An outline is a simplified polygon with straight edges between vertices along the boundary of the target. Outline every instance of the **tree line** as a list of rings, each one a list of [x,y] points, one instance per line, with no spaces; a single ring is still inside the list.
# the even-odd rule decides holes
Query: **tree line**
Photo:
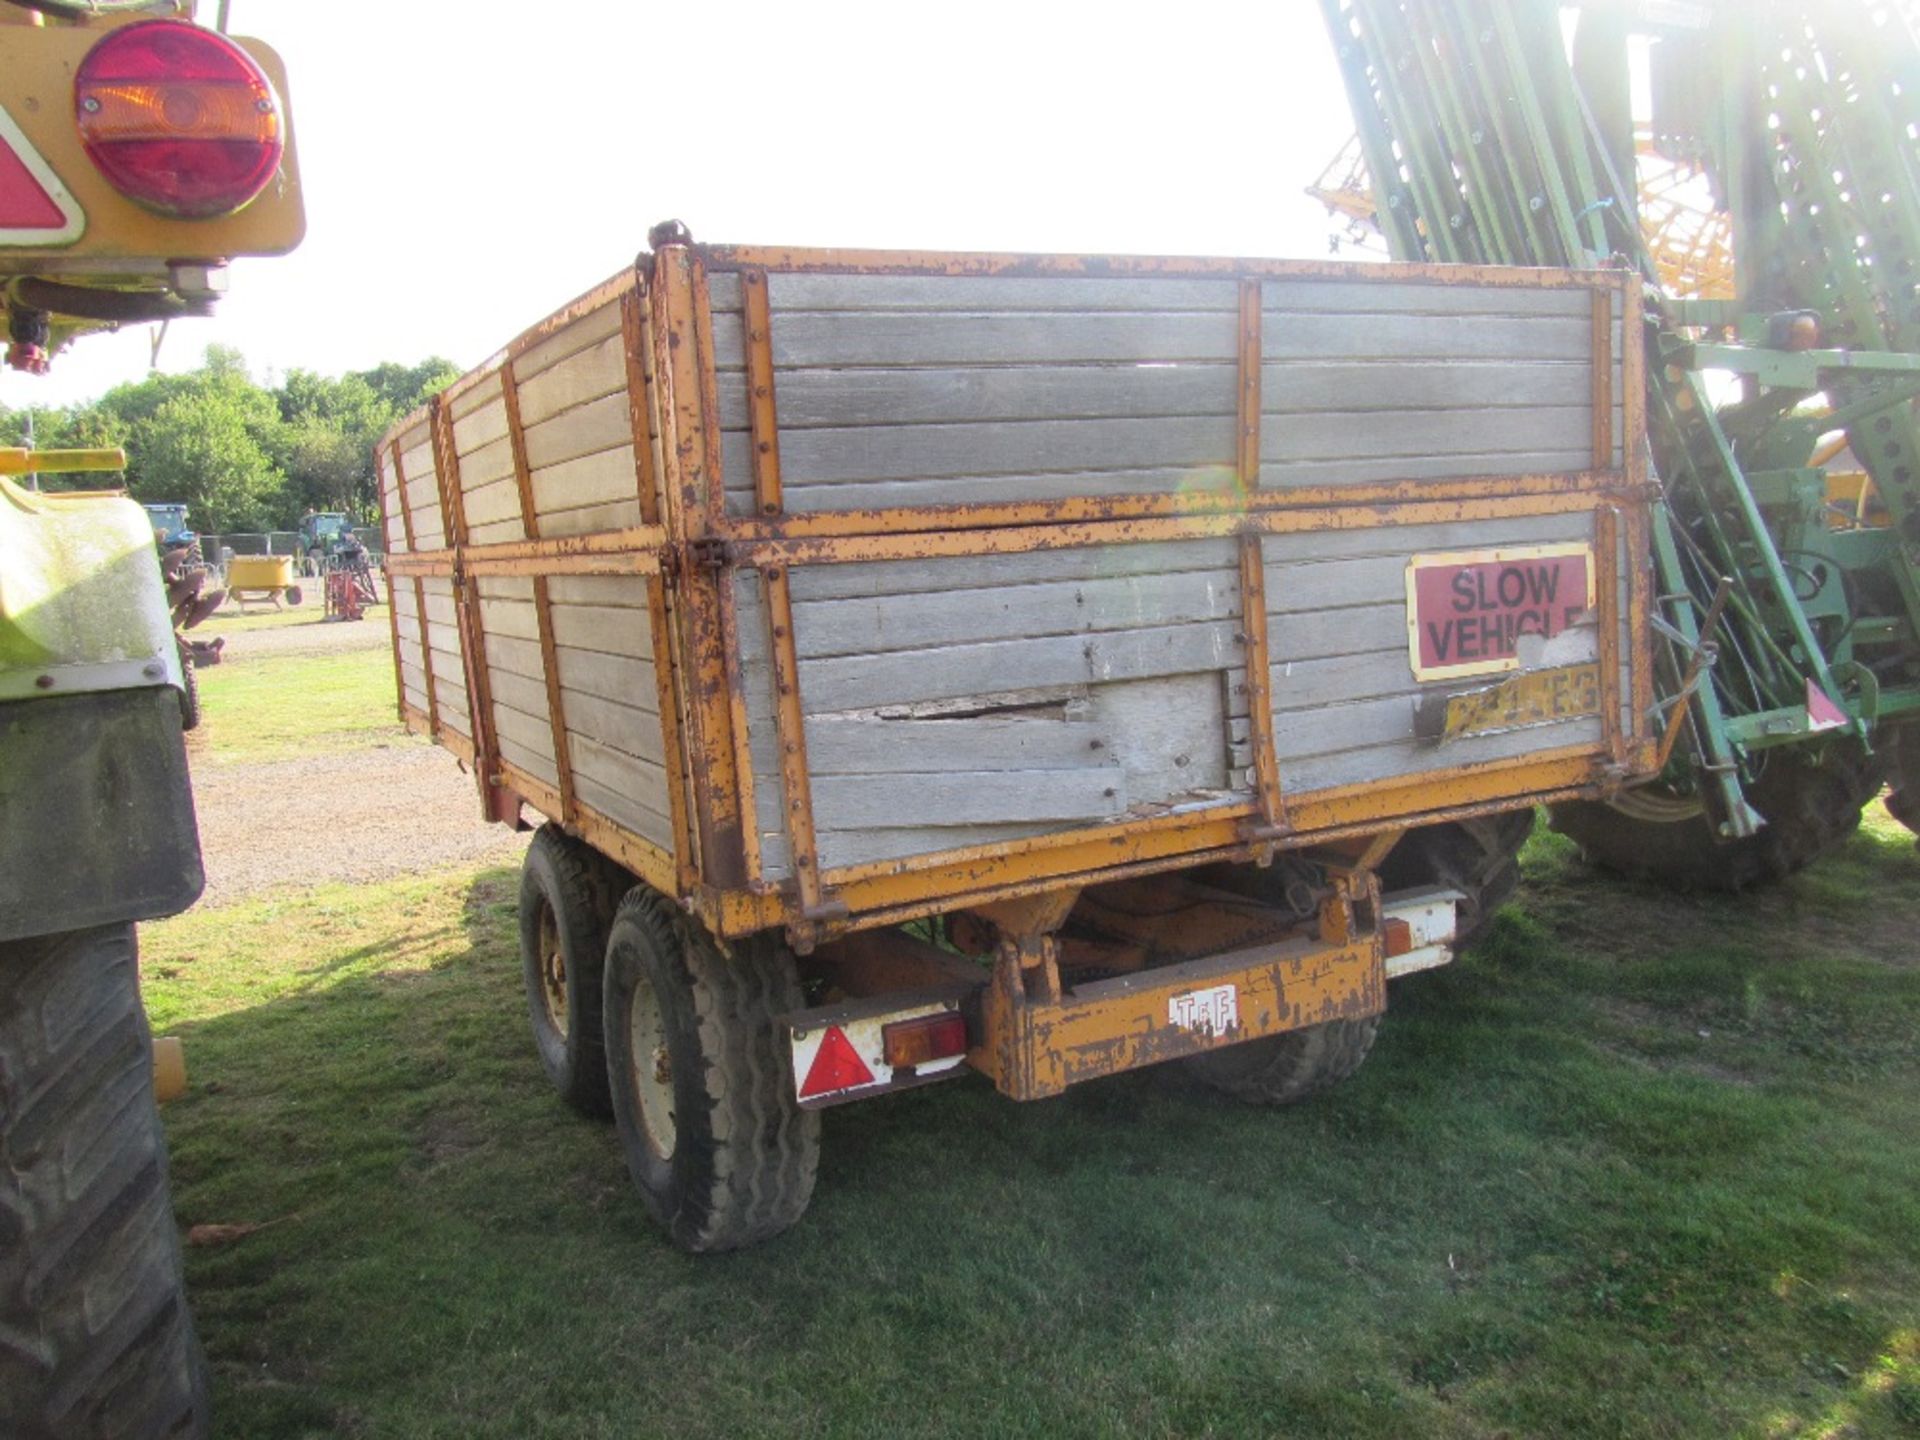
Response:
[[[185,503],[194,529],[209,534],[294,528],[306,510],[347,512],[362,524],[375,520],[380,502],[371,459],[374,442],[396,421],[460,374],[454,363],[436,356],[411,366],[391,362],[332,378],[296,368],[271,388],[254,382],[238,350],[209,346],[201,367],[185,374],[153,374],[77,406],[18,410],[0,406],[0,447],[25,445],[30,412],[34,443],[39,449],[123,447],[127,454],[126,484],[133,497],[146,503]],[[78,474],[41,476],[43,489],[99,488],[103,476]]]

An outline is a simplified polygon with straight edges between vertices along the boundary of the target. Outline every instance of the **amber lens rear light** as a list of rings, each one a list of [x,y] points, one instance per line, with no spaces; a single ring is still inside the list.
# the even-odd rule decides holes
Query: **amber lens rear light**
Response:
[[[128,25],[107,35],[86,55],[75,76],[75,123],[90,159],[114,189],[145,207],[177,218],[207,218],[234,213],[256,197],[278,171],[285,143],[281,105],[267,77],[246,53],[223,36],[183,21],[157,20]]]
[[[964,1054],[967,1046],[965,1017],[955,1011],[888,1023],[882,1030],[884,1057],[888,1065],[897,1068],[916,1066]]]

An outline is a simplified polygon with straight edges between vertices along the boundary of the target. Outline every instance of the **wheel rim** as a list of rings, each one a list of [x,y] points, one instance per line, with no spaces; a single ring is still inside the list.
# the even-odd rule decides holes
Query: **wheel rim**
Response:
[[[539,923],[539,948],[540,990],[548,1022],[564,1041],[568,1032],[568,976],[566,960],[555,916],[551,907],[542,907]]]
[[[660,1160],[671,1159],[677,1138],[671,1068],[664,1017],[657,996],[649,980],[643,974],[635,979],[629,1022],[629,1064],[631,1090],[637,1102],[642,1133],[649,1150]]]

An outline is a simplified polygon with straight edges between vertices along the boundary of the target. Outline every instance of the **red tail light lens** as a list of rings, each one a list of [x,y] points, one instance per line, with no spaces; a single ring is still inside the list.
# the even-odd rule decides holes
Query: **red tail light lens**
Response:
[[[90,159],[116,190],[145,207],[177,218],[207,218],[236,212],[259,194],[277,172],[285,145],[281,105],[267,77],[245,52],[221,35],[181,21],[158,20],[129,25],[106,36],[84,58],[75,77],[76,126]]]

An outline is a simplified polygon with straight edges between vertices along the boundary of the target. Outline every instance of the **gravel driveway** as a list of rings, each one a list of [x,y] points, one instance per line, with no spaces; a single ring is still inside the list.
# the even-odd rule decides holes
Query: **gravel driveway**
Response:
[[[516,864],[528,838],[481,819],[474,779],[444,750],[419,737],[395,734],[361,750],[269,761],[194,765],[193,783],[207,882],[201,906],[223,905],[278,887],[374,881],[449,865],[492,859]],[[227,641],[227,659],[387,648],[391,638],[383,609],[361,622],[304,625],[235,633]]]

